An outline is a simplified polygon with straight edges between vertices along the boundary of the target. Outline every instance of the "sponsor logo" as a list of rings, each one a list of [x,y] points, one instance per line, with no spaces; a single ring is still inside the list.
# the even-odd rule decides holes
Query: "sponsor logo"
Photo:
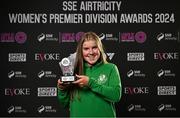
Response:
[[[26,96],[30,95],[30,88],[5,88],[5,95],[8,96]]]
[[[171,32],[162,33],[162,32],[158,34],[157,35],[156,39],[159,41],[178,41],[179,43],[179,32],[173,32],[169,33]]]
[[[171,53],[154,53],[154,59],[157,60],[178,60],[179,58],[179,53],[178,52],[175,52]]]
[[[26,53],[9,53],[9,56],[8,61],[11,62],[26,62]]]
[[[81,38],[84,33],[84,32],[71,33],[67,32],[66,33],[64,32],[60,32],[59,35],[59,43],[68,42],[78,42]]]
[[[38,97],[46,97],[57,96],[57,88],[55,87],[39,87],[37,91],[38,91]]]
[[[8,78],[14,78],[12,77],[19,78],[27,78],[27,75],[23,74],[22,71],[15,71],[11,70],[8,74]]]
[[[135,104],[130,104],[127,108],[128,111],[130,112],[134,111],[138,111],[145,112],[146,110],[146,108],[142,107],[143,106],[139,104],[133,105]]]
[[[172,73],[171,70],[165,70],[161,69],[157,72],[157,76],[160,77],[175,77],[175,73]]]
[[[10,71],[8,74],[8,78],[10,78],[14,77],[15,73],[14,71]]]
[[[24,42],[27,40],[27,36],[26,33],[22,32],[19,32],[15,33],[0,33],[0,42],[16,42],[20,44],[26,43]]]
[[[99,36],[100,40],[104,40],[106,37],[104,33],[101,33]]]
[[[113,41],[118,41],[118,38],[113,35],[115,34],[109,33],[101,33],[99,36],[100,40]]]
[[[58,53],[35,53],[35,60],[40,61],[53,61],[60,60],[60,54]]]
[[[129,32],[119,33],[120,42],[135,42],[136,41],[138,43],[144,43],[146,41],[147,37],[146,33],[141,31],[137,32],[133,33],[135,32]]]
[[[149,87],[125,87],[124,89],[124,93],[127,94],[131,95],[142,94],[148,94],[149,92]]]
[[[157,89],[157,94],[160,95],[176,95],[176,86],[158,86]]]
[[[38,77],[41,78],[43,77],[48,78],[56,78],[56,77],[55,73],[54,75],[52,71],[46,71],[42,70],[38,73]]]
[[[15,110],[14,106],[10,106],[7,111],[8,111],[9,114],[13,112]]]
[[[10,106],[7,110],[7,111],[9,114],[14,113],[27,113],[27,110],[25,109],[21,106]]]
[[[40,42],[45,41],[58,41],[58,38],[54,37],[54,35],[52,34],[47,34],[41,33],[41,34],[37,36],[37,40]]]
[[[176,111],[176,108],[171,105],[173,104],[160,104],[159,106],[158,104],[158,109],[157,107],[158,111],[162,112],[163,111]]]
[[[144,53],[140,52],[136,52],[138,53],[135,52],[133,53],[127,53],[127,61],[144,61],[145,59]]]
[[[145,74],[143,73],[139,70],[134,70],[130,69],[127,73],[127,75],[129,78],[133,76],[136,77],[145,77]]]
[[[54,106],[46,106],[42,105],[40,106],[39,106],[37,110],[39,112],[37,113],[41,113],[40,114],[44,112],[49,113],[56,113],[57,110],[54,108],[52,107]]]
[[[107,57],[108,55],[109,60],[112,60],[113,56],[114,58],[115,53],[106,53]]]

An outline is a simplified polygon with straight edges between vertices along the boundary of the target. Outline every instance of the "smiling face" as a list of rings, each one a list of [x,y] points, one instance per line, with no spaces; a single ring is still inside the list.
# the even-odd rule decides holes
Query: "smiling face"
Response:
[[[97,45],[95,40],[86,40],[88,41],[84,41],[82,48],[82,53],[84,60],[89,64],[87,65],[91,66],[97,62],[100,57],[100,51],[98,47],[98,45]]]

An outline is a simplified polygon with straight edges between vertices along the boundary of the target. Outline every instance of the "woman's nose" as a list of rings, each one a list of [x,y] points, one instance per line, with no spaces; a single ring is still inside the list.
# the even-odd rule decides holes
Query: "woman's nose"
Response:
[[[91,54],[93,54],[93,49],[90,49],[89,52]]]

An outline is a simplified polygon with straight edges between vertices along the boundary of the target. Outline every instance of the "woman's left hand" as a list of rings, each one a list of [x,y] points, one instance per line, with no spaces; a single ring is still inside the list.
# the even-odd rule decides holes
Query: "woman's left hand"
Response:
[[[72,83],[77,84],[81,87],[87,86],[89,81],[89,77],[84,75],[77,75],[76,73],[76,76],[78,79]]]

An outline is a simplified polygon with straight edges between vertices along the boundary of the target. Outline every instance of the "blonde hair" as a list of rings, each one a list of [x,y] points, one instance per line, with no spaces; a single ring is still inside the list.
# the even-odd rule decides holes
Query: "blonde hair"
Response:
[[[84,33],[82,37],[81,36],[81,40],[78,43],[76,51],[76,57],[74,67],[74,73],[80,75],[84,75],[84,61],[82,51],[83,43],[86,41],[92,40],[95,41],[100,52],[100,57],[98,61],[102,62],[103,63],[107,63],[106,56],[104,49],[104,48],[100,39],[94,32],[86,32],[88,33]],[[74,85],[74,87],[73,85],[70,92],[71,100],[73,100],[75,95],[77,95],[78,100],[80,100],[80,97],[78,91],[78,87],[79,89],[78,85]]]
[[[83,65],[84,67],[83,56],[82,51],[83,43],[86,41],[92,40],[95,41],[100,52],[100,59],[98,59],[104,63],[107,63],[106,56],[105,51],[104,53],[104,48],[100,39],[94,32],[88,32],[84,34],[79,42],[76,50],[76,54],[75,67],[74,66],[75,70],[75,73],[80,75],[84,74],[83,69],[84,71]]]

